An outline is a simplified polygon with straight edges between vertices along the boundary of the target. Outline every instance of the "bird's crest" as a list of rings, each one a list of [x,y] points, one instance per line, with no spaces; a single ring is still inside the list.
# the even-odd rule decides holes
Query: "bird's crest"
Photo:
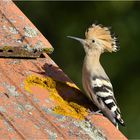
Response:
[[[116,36],[115,38],[115,35],[112,35],[109,29],[110,28],[104,27],[101,25],[92,24],[87,30],[85,33],[86,40],[87,39],[94,39],[99,41],[104,45],[105,49],[109,51],[109,52],[116,51],[118,51],[116,50],[120,47],[119,46]]]

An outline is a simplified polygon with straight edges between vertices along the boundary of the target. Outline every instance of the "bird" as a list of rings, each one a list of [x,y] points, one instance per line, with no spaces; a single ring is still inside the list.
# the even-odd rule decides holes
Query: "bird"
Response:
[[[118,123],[122,125],[123,126],[125,126],[124,119],[123,121],[122,116],[116,100],[114,94],[113,87],[109,78],[105,71],[100,62],[100,56],[105,52],[117,52],[120,48],[120,46],[117,38],[114,34],[112,35],[109,27],[106,27],[100,24],[93,24],[86,30],[85,35],[85,39],[80,38],[72,36],[66,36],[68,37],[75,40],[79,41],[82,45],[85,51],[85,56],[83,64],[82,75],[82,82],[85,93],[85,94],[97,107],[102,113],[105,116],[118,128]]]

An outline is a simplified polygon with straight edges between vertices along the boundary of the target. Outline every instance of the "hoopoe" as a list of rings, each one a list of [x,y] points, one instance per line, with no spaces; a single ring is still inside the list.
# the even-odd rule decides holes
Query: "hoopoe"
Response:
[[[82,79],[83,87],[88,97],[98,108],[114,125],[118,126],[118,122],[124,126],[124,122],[121,116],[120,110],[117,104],[115,97],[114,98],[113,88],[109,78],[105,72],[103,68],[100,63],[100,55],[106,51],[111,52],[115,52],[119,50],[119,47],[118,42],[116,37],[111,35],[109,28],[99,25],[91,24],[93,25],[89,27],[85,33],[85,39],[69,36],[68,37],[76,40],[80,42],[83,46],[86,54],[84,60],[82,74]]]

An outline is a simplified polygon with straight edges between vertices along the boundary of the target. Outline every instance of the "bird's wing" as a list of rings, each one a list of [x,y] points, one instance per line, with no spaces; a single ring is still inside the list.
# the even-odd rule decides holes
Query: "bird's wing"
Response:
[[[114,96],[113,89],[112,85],[109,79],[103,78],[99,77],[101,78],[95,77],[97,78],[93,78],[91,82],[91,86],[94,93],[96,95],[99,102],[103,102],[99,104],[102,104],[108,108],[112,113],[112,114],[118,121],[122,121],[120,113],[120,110],[118,106],[117,107],[117,103],[116,100]]]

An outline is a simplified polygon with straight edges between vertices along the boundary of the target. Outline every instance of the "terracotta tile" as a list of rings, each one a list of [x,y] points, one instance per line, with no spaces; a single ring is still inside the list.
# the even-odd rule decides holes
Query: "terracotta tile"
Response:
[[[1,0],[0,3],[0,20],[1,18],[0,25],[0,35],[1,33],[0,42],[0,47],[1,45],[0,52],[0,56],[4,56],[21,57],[39,57],[43,51],[44,52],[50,53],[54,50],[53,49],[51,45],[40,32],[30,21],[20,10],[11,0]]]

